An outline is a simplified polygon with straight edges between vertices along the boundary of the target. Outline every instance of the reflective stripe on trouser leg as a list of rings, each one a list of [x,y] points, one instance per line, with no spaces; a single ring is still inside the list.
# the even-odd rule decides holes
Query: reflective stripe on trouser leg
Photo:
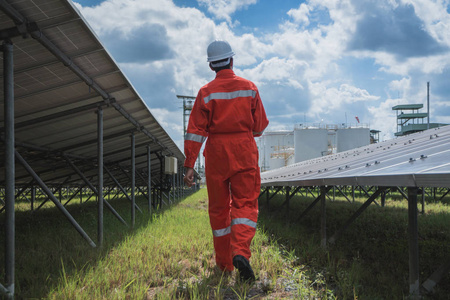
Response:
[[[207,185],[209,202],[208,209],[213,236],[216,264],[223,270],[228,269],[226,270],[233,271],[230,242],[231,237],[230,200],[229,183],[222,180],[214,180],[214,175],[213,178],[207,176]]]
[[[231,246],[232,256],[241,255],[248,259],[251,257],[250,244],[256,232],[256,226],[258,214],[258,199],[260,191],[260,176],[257,164],[257,150],[255,145],[255,151],[254,155],[250,161],[253,161],[253,167],[250,166],[246,171],[237,173],[230,178],[230,185],[232,197],[231,216],[232,220],[231,239]]]

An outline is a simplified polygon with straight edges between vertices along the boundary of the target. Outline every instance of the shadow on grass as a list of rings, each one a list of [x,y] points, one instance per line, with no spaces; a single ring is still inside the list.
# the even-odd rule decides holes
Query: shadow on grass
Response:
[[[380,207],[373,204],[348,228],[336,242],[325,250],[320,247],[320,208],[319,204],[300,219],[300,215],[314,199],[297,196],[291,199],[289,211],[281,206],[285,199],[283,195],[276,195],[270,202],[269,207],[264,196],[260,201],[260,214],[258,223],[270,232],[274,238],[289,251],[294,251],[299,258],[299,264],[307,265],[311,271],[311,279],[324,276],[328,287],[332,289],[339,298],[378,299],[400,299],[407,298],[409,293],[409,275],[408,224],[407,201],[403,201],[405,207]],[[421,283],[425,280],[447,259],[450,252],[450,207],[440,203],[439,212],[433,213],[426,209],[424,215],[419,214],[419,247],[420,279]],[[351,203],[343,200],[331,202],[327,200],[327,237],[330,238],[363,203]],[[450,291],[450,274],[447,274],[436,287],[436,293],[429,299],[449,299]]]
[[[152,220],[152,216],[149,212],[147,199],[142,196],[136,196],[136,203],[140,208],[142,213],[136,210],[135,226],[131,229],[131,202],[125,198],[108,201],[127,223],[128,227],[118,220],[105,206],[104,211],[104,239],[102,247],[93,248],[88,244],[70,223],[66,217],[55,207],[44,208],[34,212],[30,211],[15,211],[15,233],[16,237],[15,258],[15,293],[16,299],[41,298],[46,297],[49,291],[71,274],[80,272],[95,264],[107,255],[110,250],[143,227],[148,226]],[[81,204],[73,200],[66,208],[91,239],[97,244],[97,202],[92,200]],[[4,243],[4,233],[2,229],[0,236],[1,253],[0,258],[0,274],[5,274]],[[180,202],[174,202],[170,206],[165,205],[157,211],[153,210],[153,214],[162,214]],[[5,218],[4,212],[0,217],[0,224],[3,229]]]

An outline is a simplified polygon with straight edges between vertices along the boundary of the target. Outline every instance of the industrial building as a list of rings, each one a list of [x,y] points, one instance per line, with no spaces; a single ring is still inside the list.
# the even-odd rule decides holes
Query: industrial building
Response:
[[[293,131],[281,131],[267,132],[257,140],[259,152],[259,163],[261,171],[265,171],[272,170],[299,162],[336,153],[345,151],[370,144],[372,139],[368,125],[364,124],[359,124],[356,126],[347,126],[346,124],[336,125],[317,124],[309,125],[299,124],[295,126]]]

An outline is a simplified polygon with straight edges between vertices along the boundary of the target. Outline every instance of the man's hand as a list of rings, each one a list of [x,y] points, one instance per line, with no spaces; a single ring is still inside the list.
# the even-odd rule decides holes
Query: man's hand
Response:
[[[194,180],[194,169],[192,168],[186,168],[186,172],[184,177],[183,179],[185,183],[188,187],[193,187],[191,186],[195,185]]]

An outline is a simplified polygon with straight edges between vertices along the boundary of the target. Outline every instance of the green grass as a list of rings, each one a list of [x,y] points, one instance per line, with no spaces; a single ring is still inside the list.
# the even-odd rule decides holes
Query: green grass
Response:
[[[408,222],[407,201],[387,201],[385,207],[372,205],[349,227],[335,244],[328,247],[328,251],[320,251],[320,210],[319,204],[300,220],[297,216],[311,203],[313,199],[296,196],[290,202],[289,218],[285,208],[278,209],[284,200],[284,196],[280,195],[271,200],[269,208],[265,207],[260,214],[260,223],[271,224],[271,233],[278,238],[280,243],[293,252],[306,264],[310,272],[310,277],[313,281],[316,275],[320,275],[338,298],[345,299],[356,297],[360,299],[406,299],[409,293],[408,268],[408,237],[407,226]],[[420,278],[421,282],[428,278],[448,257],[450,250],[450,207],[440,201],[439,203],[425,203],[425,214],[419,214],[419,232]],[[333,202],[327,201],[327,237],[331,237],[362,204],[366,199],[356,199],[355,203],[350,203],[342,197]],[[429,298],[433,299],[449,299],[450,291],[450,273],[437,286],[436,293]],[[266,204],[265,199],[261,199],[262,204]]]
[[[313,199],[295,196],[291,201],[288,217],[284,208],[277,211],[284,197],[278,196],[271,200],[269,209],[262,198],[257,232],[253,241],[251,262],[258,280],[251,286],[237,282],[235,271],[231,276],[222,274],[215,268],[211,231],[208,218],[206,189],[202,189],[179,203],[151,215],[146,212],[146,201],[138,197],[137,201],[144,213],[136,213],[136,224],[134,230],[126,227],[105,209],[105,240],[102,248],[91,248],[62,215],[51,205],[32,214],[27,206],[19,205],[16,214],[16,298],[69,299],[362,299],[402,299],[408,297],[407,201],[390,200],[385,207],[371,206],[357,219],[334,245],[325,250],[320,247],[320,214],[317,206],[299,221],[298,216]],[[425,280],[450,253],[450,207],[441,203],[426,203],[425,215],[419,215],[420,279]],[[329,238],[363,202],[361,198],[352,204],[339,198],[333,202],[327,202],[327,231]],[[96,240],[96,206],[94,200],[80,205],[76,200],[67,208],[92,239]],[[450,278],[448,274],[439,285],[433,299],[447,299],[450,292]],[[109,202],[130,223],[130,202],[120,199]],[[0,272],[4,274],[3,258],[0,262]],[[0,225],[5,221],[1,214]]]
[[[32,213],[23,206],[16,211],[16,298],[79,299],[246,299],[250,298],[257,299],[281,299],[287,296],[300,295],[310,298],[325,297],[327,292],[322,287],[318,289],[308,278],[305,271],[292,253],[287,252],[261,228],[257,232],[252,246],[253,252],[252,263],[258,278],[257,284],[250,286],[236,282],[235,272],[230,276],[225,276],[215,268],[211,232],[207,211],[206,189],[203,189],[176,205],[152,215],[145,212],[145,202],[137,198],[137,203],[143,208],[144,214],[137,213],[136,225],[134,231],[125,227],[107,211],[105,211],[105,241],[102,248],[91,248],[71,226],[67,220],[53,208],[48,208]],[[95,242],[96,236],[96,208],[93,202],[80,205],[75,203],[67,208]],[[110,202],[129,223],[130,206],[128,200]],[[4,272],[4,266],[0,264],[0,271]]]

